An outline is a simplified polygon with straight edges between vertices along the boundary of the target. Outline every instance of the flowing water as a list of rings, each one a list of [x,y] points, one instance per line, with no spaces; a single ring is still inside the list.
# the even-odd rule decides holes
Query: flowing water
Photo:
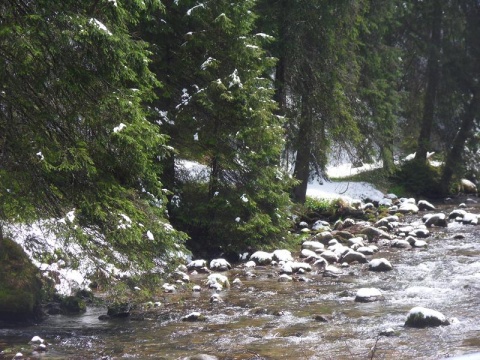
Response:
[[[435,229],[426,250],[406,250],[383,248],[372,257],[386,257],[393,265],[395,270],[384,273],[369,272],[365,264],[353,265],[343,270],[345,275],[335,278],[312,274],[305,275],[311,282],[278,283],[274,267],[258,267],[253,270],[257,277],[246,277],[243,270],[235,269],[226,274],[231,280],[238,276],[244,285],[220,292],[223,303],[210,303],[211,291],[205,289],[199,293],[188,291],[163,295],[158,299],[163,304],[160,312],[147,312],[143,320],[132,319],[100,321],[97,316],[107,313],[105,308],[90,308],[81,316],[50,316],[44,323],[28,327],[0,329],[0,351],[4,350],[3,358],[10,360],[17,350],[29,356],[33,349],[27,342],[35,335],[39,335],[49,343],[47,352],[39,356],[43,359],[180,359],[198,354],[208,354],[225,359],[439,359],[471,353],[471,359],[480,357],[480,227],[451,223],[447,229]],[[413,306],[424,306],[441,312],[453,320],[451,325],[434,328],[416,329],[403,327],[407,313]],[[383,292],[386,300],[370,303],[359,303],[354,301],[356,290],[364,287],[375,287]],[[206,316],[206,321],[192,322],[181,321],[181,317],[198,310]],[[191,276],[192,283],[201,284],[206,275]],[[393,336],[378,336],[386,328],[394,328]],[[456,234],[465,235],[464,240],[453,239]],[[321,314],[327,321],[314,319]],[[438,210],[446,212],[452,209],[444,207]]]

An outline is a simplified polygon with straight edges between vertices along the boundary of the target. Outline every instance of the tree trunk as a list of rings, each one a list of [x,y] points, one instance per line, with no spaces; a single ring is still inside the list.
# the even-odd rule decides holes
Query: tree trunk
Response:
[[[386,175],[392,175],[395,169],[392,147],[391,145],[385,145],[381,147],[381,155],[383,163],[383,169]]]
[[[477,90],[473,96],[463,117],[461,125],[454,139],[450,152],[448,153],[442,175],[441,186],[442,193],[445,195],[449,193],[449,187],[453,176],[462,160],[462,157],[464,146],[474,126],[476,117],[480,110],[480,97]]]
[[[436,98],[437,89],[439,84],[440,66],[441,37],[442,17],[442,13],[441,0],[433,0],[432,4],[433,8],[431,30],[431,40],[429,46],[430,47],[427,65],[427,85],[425,97],[421,130],[419,135],[415,159],[426,162],[427,157],[427,153],[430,149],[430,141],[431,131],[434,119]]]
[[[293,192],[294,201],[303,204],[306,199],[306,194],[308,182],[310,174],[311,150],[312,144],[312,123],[311,110],[306,99],[302,99],[302,108],[301,121],[296,141],[296,155],[294,173],[294,178],[300,181],[300,183],[294,187]]]

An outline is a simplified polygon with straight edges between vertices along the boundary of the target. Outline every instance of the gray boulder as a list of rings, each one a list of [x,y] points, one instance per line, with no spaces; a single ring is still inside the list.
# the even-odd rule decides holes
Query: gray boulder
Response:
[[[371,271],[375,271],[380,272],[389,271],[393,269],[393,267],[389,261],[387,259],[383,258],[375,258],[377,259],[372,259],[369,263],[369,270]]]
[[[355,299],[356,302],[372,302],[382,300],[384,300],[384,297],[380,290],[379,290],[375,288],[362,288],[357,291]]]

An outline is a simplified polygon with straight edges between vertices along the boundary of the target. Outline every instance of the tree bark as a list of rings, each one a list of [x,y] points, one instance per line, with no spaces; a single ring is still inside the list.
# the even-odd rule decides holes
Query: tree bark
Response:
[[[431,37],[427,67],[427,85],[425,97],[421,129],[418,141],[415,160],[427,162],[427,153],[430,149],[430,139],[432,126],[434,121],[436,97],[439,82],[440,68],[441,35],[442,21],[442,13],[441,0],[433,0],[432,3],[433,7],[431,31]]]
[[[296,141],[296,154],[294,172],[294,178],[301,182],[293,188],[293,195],[294,201],[300,203],[305,203],[308,182],[310,174],[311,151],[312,143],[312,116],[307,99],[302,99],[302,108],[301,121]]]
[[[463,151],[465,143],[470,135],[475,123],[475,118],[479,115],[480,107],[480,99],[479,93],[477,90],[473,95],[473,96],[463,117],[461,125],[453,141],[452,147],[447,156],[441,179],[441,189],[443,194],[445,195],[449,193],[449,189],[452,178],[462,160]]]

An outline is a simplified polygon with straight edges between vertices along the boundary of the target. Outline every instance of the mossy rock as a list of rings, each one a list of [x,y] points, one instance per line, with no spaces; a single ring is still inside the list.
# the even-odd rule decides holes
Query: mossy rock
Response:
[[[38,320],[41,316],[41,303],[43,296],[41,275],[37,267],[34,266],[20,245],[9,239],[2,239],[0,243],[0,320],[10,322],[24,322]]]
[[[77,314],[84,313],[86,310],[86,305],[85,301],[81,298],[77,296],[68,296],[61,299],[60,306],[63,314]]]

